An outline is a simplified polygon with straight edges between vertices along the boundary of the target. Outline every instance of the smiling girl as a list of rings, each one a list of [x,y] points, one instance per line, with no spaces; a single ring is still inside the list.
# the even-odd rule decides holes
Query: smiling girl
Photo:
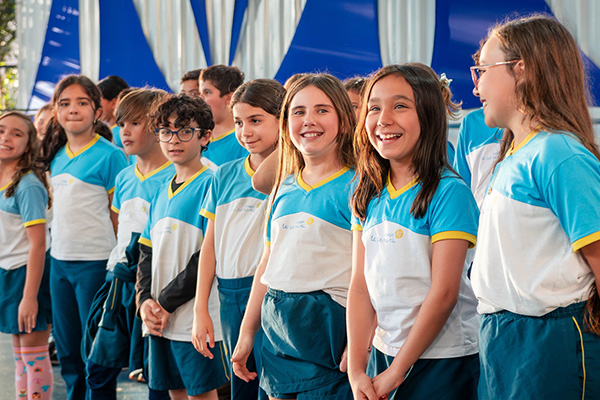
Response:
[[[577,44],[566,28],[548,16],[533,16],[506,22],[491,29],[480,51],[479,65],[472,67],[475,90],[482,102],[487,126],[505,128],[500,153],[489,188],[482,204],[479,234],[480,241],[473,264],[473,288],[479,301],[478,310],[482,315],[480,334],[481,378],[479,388],[479,398],[600,398],[600,301],[598,295],[600,279],[600,161],[587,104],[584,66]]]
[[[329,75],[306,75],[291,85],[283,102],[280,118],[279,163],[275,189],[272,196],[263,255],[257,270],[237,345],[232,358],[234,373],[245,381],[255,379],[258,374],[248,371],[246,362],[254,343],[254,336],[262,325],[264,332],[262,355],[263,366],[260,385],[272,399],[295,399],[312,398],[347,399],[351,397],[347,375],[339,370],[346,344],[345,309],[351,266],[351,243],[349,198],[350,182],[354,175],[351,143],[354,117],[350,101],[341,82]]]
[[[44,152],[46,168],[50,170],[55,205],[51,229],[52,239],[51,291],[58,294],[52,297],[55,338],[62,376],[66,382],[68,399],[80,399],[86,396],[85,366],[81,356],[81,345],[82,335],[93,298],[104,281],[106,264],[116,240],[117,214],[110,210],[116,175],[128,164],[123,152],[99,134],[99,130],[107,130],[106,125],[98,120],[101,113],[101,94],[95,84],[85,76],[71,75],[58,82],[53,98],[54,114],[48,126],[55,130],[46,135]]]
[[[421,399],[426,398],[464,399],[475,398],[478,373],[477,340],[478,317],[475,310],[475,300],[468,281],[465,260],[467,249],[475,245],[478,211],[470,190],[450,168],[447,161],[447,111],[455,105],[449,103],[451,93],[430,68],[421,63],[385,66],[371,78],[365,92],[361,117],[355,136],[358,184],[353,196],[354,226],[352,279],[348,298],[349,374],[355,398],[377,400],[383,397]],[[371,326],[376,317],[377,324],[369,365],[370,378],[365,372],[371,333],[365,326]]]
[[[50,206],[45,176],[35,161],[38,143],[35,129],[29,117],[17,112],[8,112],[0,116],[0,244],[0,318],[0,331],[11,334],[16,365],[15,382],[17,397],[38,395],[40,399],[50,399],[52,395],[53,376],[48,347],[51,319],[49,280],[49,269],[45,268],[46,252],[49,247],[49,235],[46,223],[46,207]]]

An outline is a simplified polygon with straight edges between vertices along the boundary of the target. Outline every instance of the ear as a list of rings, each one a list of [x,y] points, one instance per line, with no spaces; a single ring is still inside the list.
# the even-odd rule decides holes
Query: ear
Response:
[[[101,106],[100,106],[96,109],[94,117],[94,123],[99,119],[102,114],[103,110]]]
[[[233,92],[231,92],[224,96],[224,97],[226,105],[229,106],[230,104],[231,99],[233,94]]]
[[[212,131],[210,130],[204,130],[200,133],[199,134],[199,138],[201,146],[203,147],[207,146],[210,140],[212,133]]]
[[[524,72],[525,68],[525,65],[523,60],[519,60],[515,65],[514,69],[513,69],[516,76],[522,76]]]

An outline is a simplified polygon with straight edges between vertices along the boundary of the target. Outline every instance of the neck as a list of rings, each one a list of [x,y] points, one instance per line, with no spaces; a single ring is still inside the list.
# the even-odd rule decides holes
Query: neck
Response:
[[[137,167],[140,172],[144,176],[160,167],[166,163],[167,159],[164,155],[159,146],[154,146],[154,148],[149,152],[145,154],[140,154],[136,155],[136,161]]]
[[[191,177],[203,168],[203,164],[201,162],[199,157],[198,157],[185,164],[175,164],[176,174],[177,175],[175,181],[177,183],[182,183]]]
[[[415,174],[411,168],[411,160],[407,161],[390,161],[390,179],[394,188],[398,189],[403,187],[409,183],[415,178]]]
[[[528,118],[523,118],[519,121],[517,121],[509,126],[509,128],[512,132],[514,136],[514,148],[520,145],[532,131],[538,127],[539,123]]]
[[[18,158],[17,160],[13,160],[7,161],[0,160],[0,188],[5,186],[12,181],[13,176],[17,169],[18,162]]]
[[[88,131],[78,134],[72,134],[67,132],[66,135],[68,140],[67,144],[72,153],[76,153],[90,143],[95,137],[95,133],[91,127]]]
[[[217,138],[222,135],[231,131],[234,130],[235,126],[233,119],[233,117],[229,118],[228,118],[221,122],[215,125],[214,129],[212,131],[211,137],[213,138]]]
[[[337,172],[343,167],[343,164],[335,157],[316,158],[304,157],[305,166],[302,172],[302,178],[305,183],[311,186],[319,182]]]

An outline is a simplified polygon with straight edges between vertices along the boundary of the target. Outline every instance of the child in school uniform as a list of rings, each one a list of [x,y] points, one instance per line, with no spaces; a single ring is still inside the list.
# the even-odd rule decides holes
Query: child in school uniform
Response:
[[[53,375],[48,346],[48,340],[51,328],[51,313],[49,279],[49,264],[45,253],[49,247],[49,234],[46,222],[46,210],[50,203],[48,196],[48,186],[44,173],[36,164],[38,142],[35,128],[28,116],[17,112],[8,112],[0,116],[0,243],[0,332],[12,334],[15,365],[15,378],[16,398],[37,398],[43,400],[52,399]]]
[[[461,400],[476,398],[478,371],[477,340],[478,318],[475,308],[476,302],[467,277],[466,251],[476,243],[478,210],[470,190],[449,166],[447,155],[447,112],[456,108],[450,101],[451,95],[447,81],[441,80],[427,65],[415,64],[385,66],[371,78],[365,92],[362,111],[355,138],[358,182],[353,196],[354,226],[354,261],[348,303],[349,358],[348,370],[355,398],[377,399],[411,399],[440,398]],[[366,327],[376,318],[377,326],[374,338]],[[372,345],[367,371],[368,348]]]
[[[105,122],[112,132],[113,143],[118,147],[123,148],[123,144],[120,135],[120,128],[116,122],[115,112],[119,98],[121,92],[129,88],[129,86],[123,78],[115,75],[110,75],[99,81],[97,85],[101,92],[102,96],[101,100],[102,112],[100,119]]]
[[[351,217],[349,205],[350,183],[354,175],[351,143],[354,119],[351,103],[341,82],[331,75],[315,74],[302,77],[291,85],[284,99],[280,119],[279,164],[274,192],[271,196],[263,255],[257,271],[233,356],[233,369],[237,376],[246,381],[256,379],[257,373],[248,370],[247,359],[253,347],[255,335],[262,325],[264,332],[262,351],[262,369],[260,385],[272,399],[304,399],[308,398],[347,399],[352,397],[346,373],[340,370],[346,345],[345,309],[351,266]]]
[[[236,66],[214,65],[202,70],[199,81],[200,97],[210,106],[215,126],[212,132],[209,145],[203,153],[203,164],[214,170],[226,162],[238,159],[248,155],[246,149],[239,144],[235,136],[235,127],[230,104],[231,98],[234,92],[244,82],[244,74]]]
[[[181,77],[180,84],[180,94],[185,94],[191,97],[200,97],[199,80],[202,69],[197,69],[188,71]]]
[[[236,346],[240,326],[250,292],[255,271],[258,265],[262,251],[265,213],[267,205],[267,196],[254,190],[251,179],[256,169],[276,147],[279,133],[279,114],[285,90],[279,82],[267,79],[257,79],[243,84],[236,91],[230,101],[236,126],[236,138],[250,152],[249,156],[224,164],[217,170],[209,193],[200,213],[208,219],[206,238],[201,249],[194,322],[193,342],[197,350],[207,357],[212,357],[211,349],[207,348],[206,338],[208,334],[210,346],[214,345],[214,331],[208,308],[212,280],[217,276],[220,302],[221,325],[228,355]],[[231,382],[231,399],[256,399],[259,391],[257,379],[247,383],[234,376]],[[251,371],[260,371],[260,351],[262,333],[260,331],[248,363]],[[261,390],[261,396],[267,396]]]
[[[116,378],[125,366],[131,371],[143,368],[144,343],[142,339],[141,320],[136,317],[135,296],[135,284],[139,251],[138,240],[146,225],[151,201],[157,189],[175,173],[172,163],[166,159],[150,126],[148,114],[167,93],[157,89],[135,89],[121,100],[116,110],[116,121],[121,130],[121,137],[125,152],[136,157],[136,164],[126,168],[117,175],[113,200],[111,208],[119,217],[117,244],[111,253],[108,261],[106,282],[97,294],[88,320],[85,346],[87,358],[86,366],[87,378],[91,399],[116,399]]]
[[[54,199],[53,216],[51,231],[51,291],[58,294],[52,297],[54,333],[62,375],[67,387],[68,399],[83,399],[86,394],[85,367],[81,353],[82,336],[93,298],[104,281],[107,260],[116,243],[117,215],[110,210],[116,176],[128,163],[122,151],[101,136],[100,132],[109,130],[99,119],[101,111],[100,92],[94,83],[85,76],[71,75],[62,79],[56,87],[53,98],[54,115],[49,123],[55,130],[44,137],[44,159],[46,168],[50,168]]]
[[[215,326],[215,355],[213,359],[206,358],[196,351],[192,344],[193,307],[195,294],[199,255],[206,229],[206,219],[200,215],[200,206],[212,183],[213,173],[199,161],[202,148],[207,145],[211,130],[214,126],[210,109],[202,99],[180,95],[170,97],[158,107],[152,116],[152,123],[164,154],[174,165],[176,174],[160,187],[152,201],[148,221],[139,241],[141,253],[136,286],[136,300],[140,315],[149,334],[148,365],[149,387],[156,390],[170,390],[172,399],[217,399],[217,388],[228,382],[229,378],[224,348],[221,340],[218,297],[215,289],[209,303],[210,314]]]
[[[500,151],[491,181],[482,203],[477,247],[471,275],[481,317],[480,340],[481,376],[479,386],[479,399],[538,398],[575,399],[600,399],[600,300],[598,294],[600,279],[600,158],[586,99],[585,66],[575,40],[566,28],[550,16],[534,15],[507,21],[491,28],[481,47],[478,65],[471,68],[476,93],[482,101],[486,125],[504,129]]]

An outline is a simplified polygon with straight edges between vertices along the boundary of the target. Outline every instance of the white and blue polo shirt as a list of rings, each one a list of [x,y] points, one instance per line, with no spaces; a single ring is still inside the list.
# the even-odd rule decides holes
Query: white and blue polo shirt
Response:
[[[0,268],[7,270],[14,270],[27,264],[30,246],[26,231],[27,227],[46,223],[46,212],[48,204],[48,196],[46,188],[33,173],[29,172],[22,176],[12,197],[5,198],[6,190],[12,182],[0,188],[0,244]],[[46,251],[50,246],[48,227],[46,227]]]
[[[52,240],[51,255],[56,259],[67,261],[100,260],[107,259],[116,244],[115,232],[110,218],[109,195],[113,193],[116,177],[121,170],[127,166],[127,160],[122,150],[97,134],[95,138],[86,146],[75,154],[70,151],[68,143],[60,149],[51,163],[51,179],[53,187],[53,217],[51,230]]]
[[[137,166],[133,165],[126,168],[119,173],[116,179],[115,188],[111,209],[119,215],[118,220],[117,244],[111,253],[107,265],[107,269],[112,271],[117,263],[127,263],[126,251],[131,242],[133,233],[142,233],[147,223],[151,202],[156,193],[163,183],[172,178],[175,173],[174,165],[169,161],[160,167],[146,175],[142,175]]]
[[[249,157],[225,163],[217,170],[209,193],[206,198],[201,211],[202,215],[214,221],[215,252],[216,258],[216,277],[229,279],[253,276],[261,258],[264,242],[264,223],[267,204],[267,196],[253,189],[251,179],[254,174],[249,162]]]
[[[222,165],[227,162],[241,158],[248,155],[248,151],[238,143],[235,133],[235,129],[218,137],[214,138],[211,137],[208,147],[202,154],[202,163],[214,171]]]
[[[600,239],[600,162],[572,134],[542,132],[533,132],[496,167],[488,192],[482,204],[479,231],[479,242],[474,259],[471,277],[474,291],[479,301],[478,309],[479,313],[491,313],[504,310],[523,315],[540,316],[559,308],[588,299],[590,288],[594,282],[594,274],[578,251],[583,247]]]
[[[351,182],[354,176],[354,170],[344,166],[340,171],[311,187],[302,180],[301,173],[287,178],[279,188],[271,211],[266,232],[266,239],[271,251],[268,263],[261,282],[271,288],[291,293],[303,293],[321,290],[327,293],[337,302],[345,307],[350,279],[352,246],[350,198]]]
[[[477,206],[469,189],[461,179],[449,171],[445,171],[424,216],[416,219],[410,211],[412,205],[421,188],[417,178],[399,190],[395,189],[389,179],[380,196],[372,199],[368,206],[365,219],[361,224],[355,216],[353,230],[362,231],[362,241],[365,248],[364,275],[373,307],[377,314],[378,325],[373,343],[377,349],[390,356],[395,356],[406,340],[431,286],[432,251],[434,242],[446,239],[461,239],[469,242],[472,248],[476,242],[478,211]],[[476,301],[467,276],[468,265],[464,266],[462,275],[458,301],[441,332],[420,358],[432,359],[460,357],[477,353],[479,320],[476,310]]]
[[[459,130],[457,141],[456,152],[454,160],[454,168],[464,180],[471,189],[478,205],[480,207],[489,184],[493,168],[499,155],[500,147],[503,131],[498,128],[490,128],[485,124],[483,108],[470,113],[464,117]]]
[[[145,228],[140,238],[140,243],[152,248],[152,271],[151,294],[153,299],[158,299],[162,290],[186,268],[192,255],[200,250],[203,242],[206,225],[206,219],[200,215],[200,207],[212,183],[213,173],[205,165],[201,170],[188,179],[173,193],[172,188],[172,181],[174,177],[163,184],[152,201],[149,217]],[[163,332],[164,337],[171,340],[191,342],[194,298],[192,298],[174,311],[170,316],[167,327]],[[219,313],[219,304],[215,278],[209,301],[209,312],[214,324],[215,341],[222,340]]]

